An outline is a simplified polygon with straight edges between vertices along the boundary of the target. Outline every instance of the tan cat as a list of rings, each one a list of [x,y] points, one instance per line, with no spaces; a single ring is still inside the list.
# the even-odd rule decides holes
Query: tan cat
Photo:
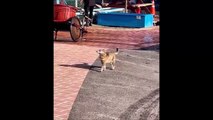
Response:
[[[115,69],[115,64],[116,56],[118,53],[118,48],[116,48],[116,52],[106,52],[104,49],[96,51],[99,55],[99,57],[101,61],[102,65],[101,70],[101,72],[105,70],[106,70],[106,64],[109,63],[111,64],[111,68],[112,70]]]

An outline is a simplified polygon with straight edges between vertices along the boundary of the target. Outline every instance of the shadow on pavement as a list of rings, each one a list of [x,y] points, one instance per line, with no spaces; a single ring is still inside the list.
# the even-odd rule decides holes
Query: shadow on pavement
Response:
[[[100,66],[89,65],[88,63],[83,63],[81,64],[74,64],[70,65],[66,64],[62,64],[59,66],[68,67],[75,67],[79,68],[86,69],[99,72],[100,70],[99,71],[100,67]]]

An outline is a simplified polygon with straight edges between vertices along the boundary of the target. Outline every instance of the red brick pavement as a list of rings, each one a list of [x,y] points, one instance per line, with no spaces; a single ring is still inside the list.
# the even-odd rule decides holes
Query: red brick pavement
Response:
[[[115,47],[121,48],[132,49],[136,49],[144,47],[147,47],[152,45],[159,44],[159,26],[157,26],[150,28],[136,28],[138,29],[132,28],[122,28],[106,27],[98,26],[94,25],[94,26],[88,28],[89,33],[87,33],[84,37],[83,41],[75,43],[73,42],[69,42],[71,38],[69,32],[61,32],[59,31],[58,39],[55,41],[58,42],[69,44],[85,45],[90,46],[94,46],[110,48],[117,48]]]
[[[54,120],[67,120],[70,111],[73,103],[77,95],[83,81],[85,77],[89,70],[84,68],[77,67],[73,67],[72,65],[79,64],[83,64],[85,63],[92,64],[98,56],[95,51],[101,48],[117,48],[136,49],[156,44],[159,44],[159,27],[147,28],[134,29],[128,28],[116,28],[96,26],[93,26],[88,28],[89,33],[84,36],[84,40],[80,42],[71,42],[69,32],[58,32],[58,39],[54,43]]]
[[[95,52],[98,48],[94,47],[80,46],[76,45],[62,44],[54,43],[54,120],[67,120],[70,111],[73,103],[77,95],[83,81],[86,75],[89,70],[87,69],[76,67],[72,67],[72,65],[79,64],[85,64],[83,63],[93,64],[93,63],[97,57],[98,57],[96,52]]]

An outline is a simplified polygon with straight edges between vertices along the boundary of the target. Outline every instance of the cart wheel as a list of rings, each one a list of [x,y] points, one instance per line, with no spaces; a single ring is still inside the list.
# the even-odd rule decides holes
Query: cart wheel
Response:
[[[70,30],[70,34],[73,41],[77,42],[77,41],[81,40],[82,36],[82,31],[80,22],[79,18],[75,17],[74,16],[71,20]]]

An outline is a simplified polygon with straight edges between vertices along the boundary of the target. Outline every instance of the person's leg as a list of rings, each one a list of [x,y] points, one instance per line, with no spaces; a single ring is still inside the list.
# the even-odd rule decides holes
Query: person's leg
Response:
[[[93,16],[93,12],[94,6],[91,6],[89,7],[90,13],[89,17],[91,20],[89,23],[90,26],[92,26]]]
[[[85,4],[84,7],[85,15],[88,16],[88,6],[89,8],[88,4]],[[87,18],[85,18],[86,26],[89,26],[89,22]]]

